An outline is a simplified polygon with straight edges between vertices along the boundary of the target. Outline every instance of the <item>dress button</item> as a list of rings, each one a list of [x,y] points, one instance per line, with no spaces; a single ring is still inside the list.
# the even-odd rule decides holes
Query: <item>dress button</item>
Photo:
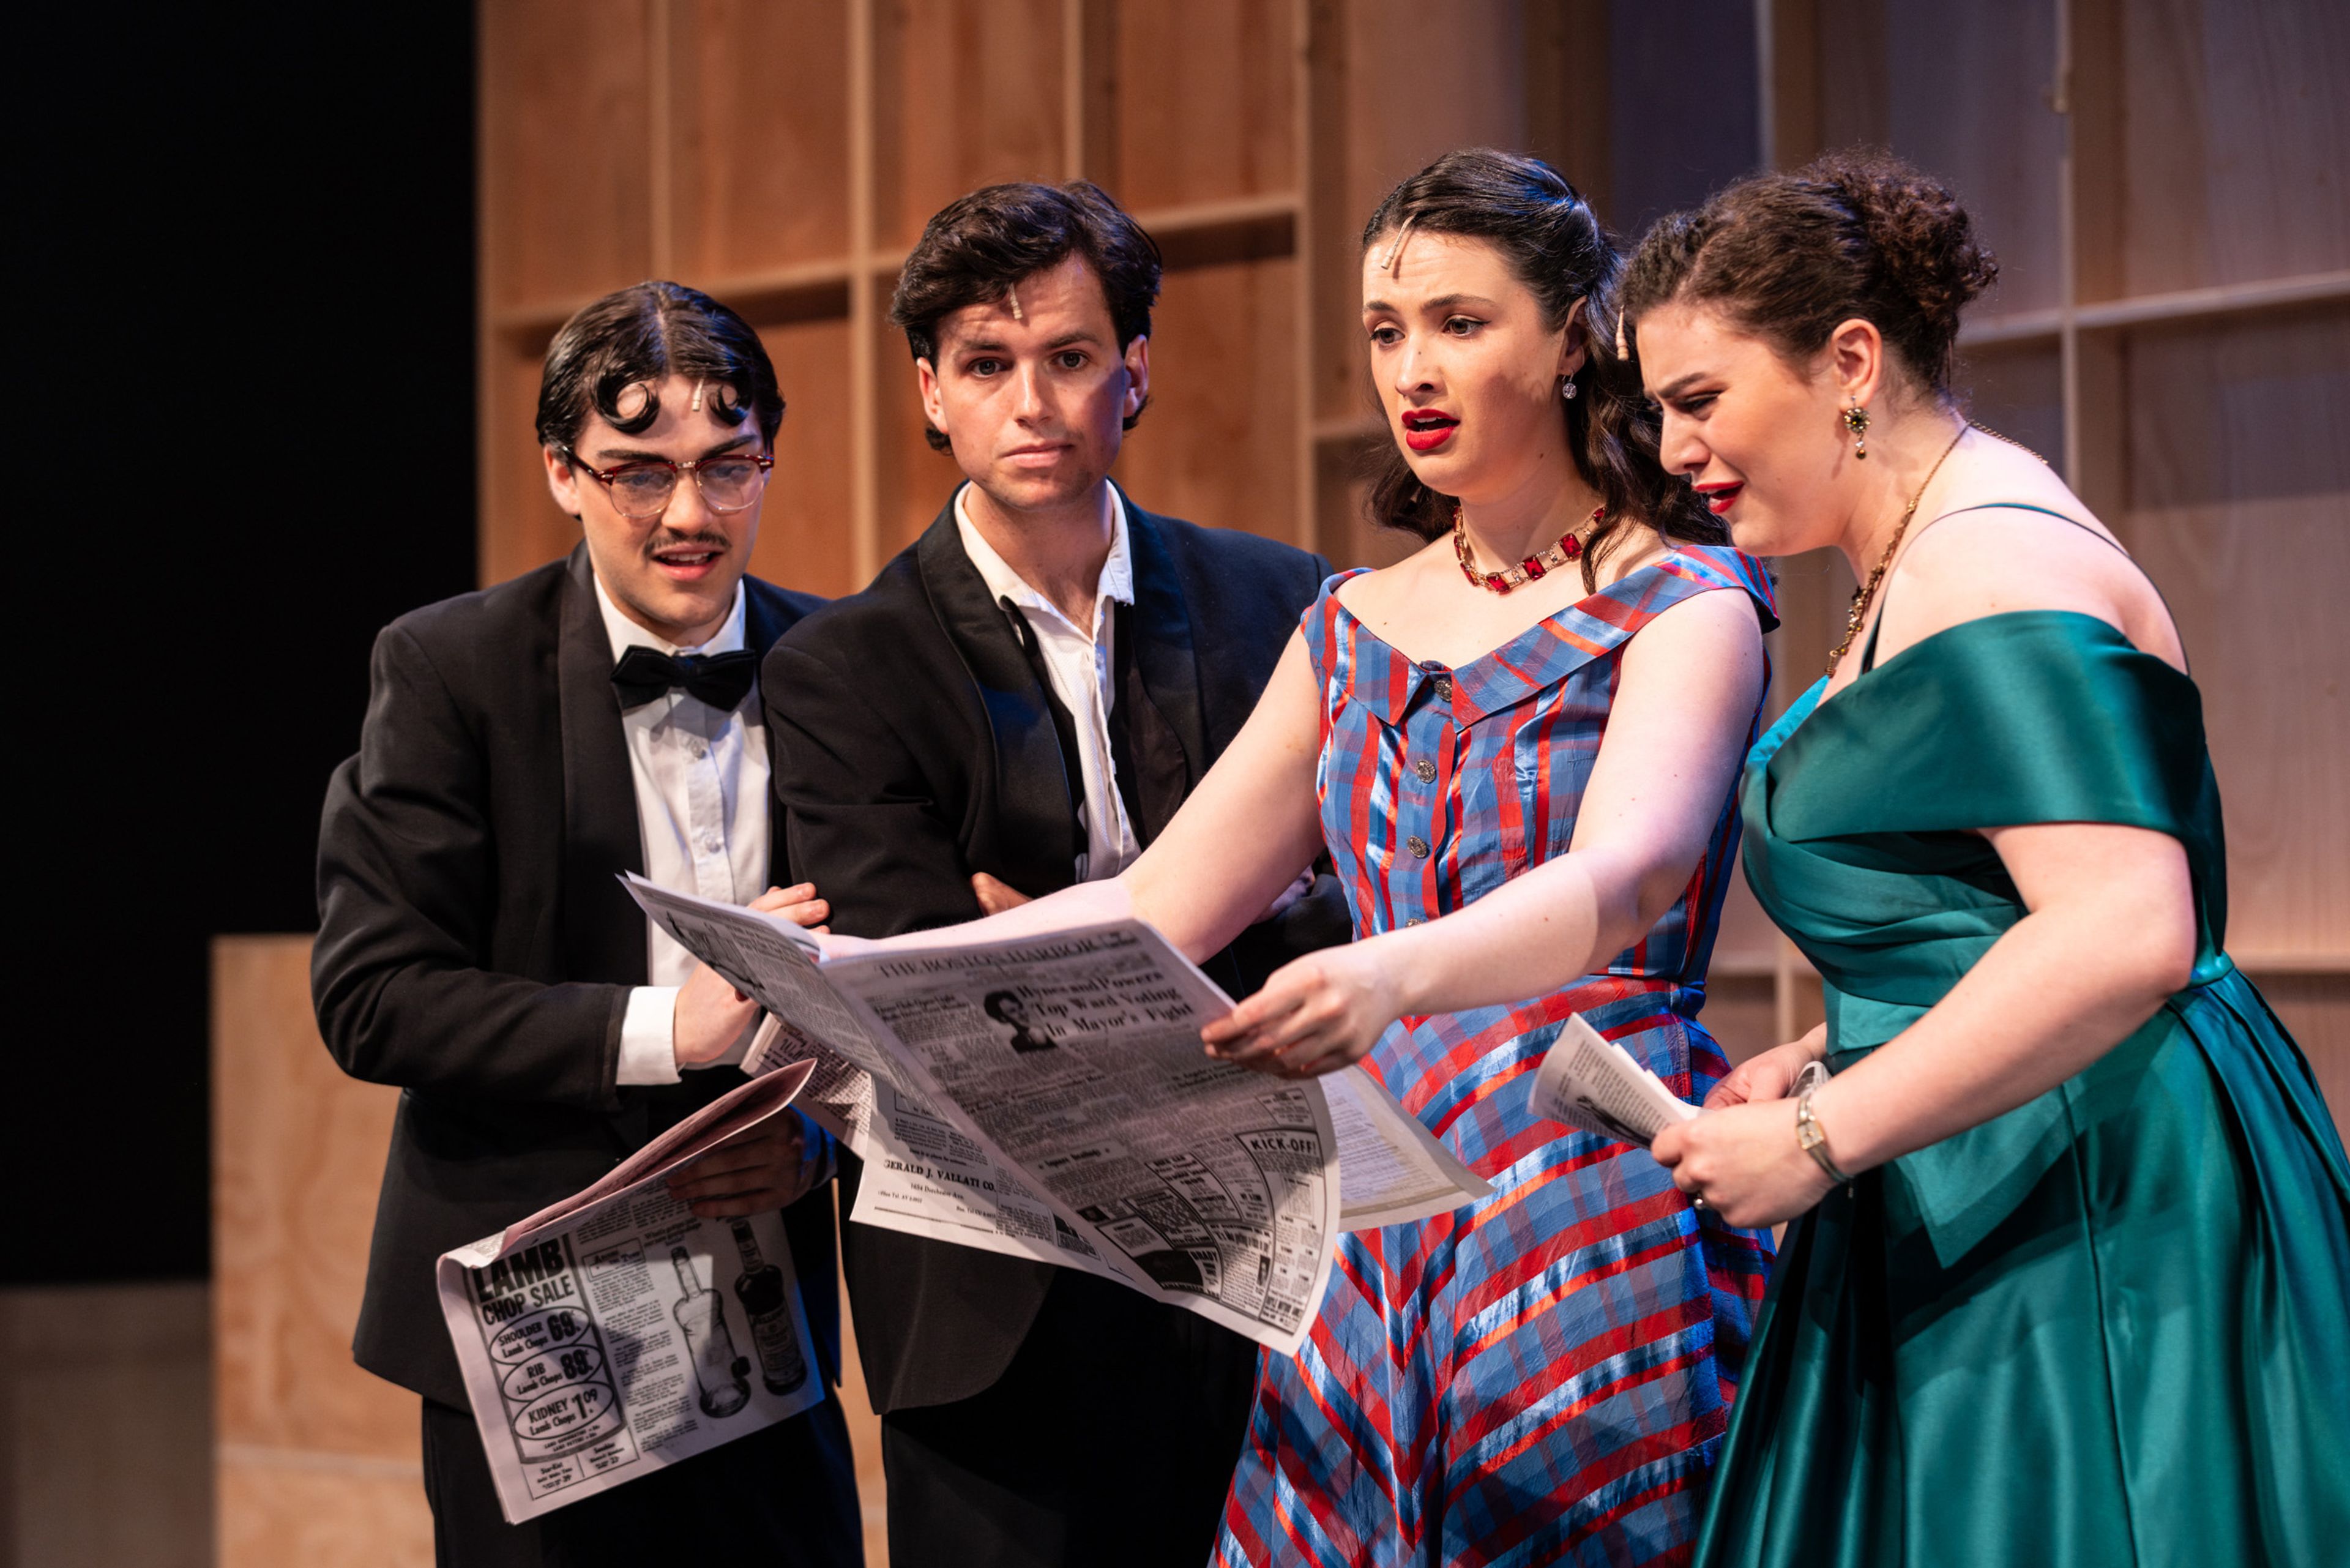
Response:
[[[1426,840],[1417,835],[1408,837],[1407,846],[1415,857],[1424,858],[1429,855],[1430,847]]]
[[[1432,782],[1436,778],[1437,771],[1435,764],[1430,760],[1423,758],[1414,762],[1412,768],[1417,778],[1423,783]]]
[[[1433,683],[1436,693],[1440,700],[1449,704],[1453,701],[1453,684],[1449,676],[1439,676]]]

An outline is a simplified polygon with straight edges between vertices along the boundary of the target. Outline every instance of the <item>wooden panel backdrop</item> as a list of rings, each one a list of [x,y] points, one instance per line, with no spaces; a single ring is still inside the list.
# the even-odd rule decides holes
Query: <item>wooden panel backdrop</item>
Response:
[[[1963,378],[1981,418],[2049,455],[2134,546],[2177,609],[2204,688],[2230,818],[2235,950],[2301,1034],[2338,1106],[2350,1098],[2350,740],[2342,687],[2350,645],[2337,601],[2350,587],[2350,209],[2340,182],[2350,163],[2350,10],[2324,0],[1992,0],[1963,8],[1884,0],[1530,0],[1429,11],[1397,0],[491,0],[481,7],[481,576],[495,582],[567,549],[577,534],[546,498],[529,434],[537,362],[551,332],[585,298],[648,275],[677,275],[739,306],[767,334],[791,406],[754,567],[788,585],[833,595],[857,587],[936,514],[956,473],[923,443],[904,344],[881,319],[899,258],[937,205],[985,180],[1090,176],[1121,197],[1160,240],[1170,265],[1154,346],[1156,398],[1119,470],[1145,504],[1320,547],[1343,564],[1391,559],[1400,545],[1360,523],[1359,454],[1377,440],[1355,323],[1357,230],[1382,192],[1444,148],[1487,140],[1549,156],[1627,227],[1762,162],[1790,167],[1826,146],[1885,143],[1951,178],[2006,263],[2002,285],[1968,322]],[[1724,924],[1708,1020],[1742,1053],[1808,1025],[1818,1015],[1818,984],[1739,888]],[[1840,560],[1781,563],[1788,626],[1773,639],[1783,701],[1817,671],[1851,581]]]
[[[432,1523],[421,1489],[419,1403],[414,1396],[359,1369],[350,1359],[375,1202],[399,1092],[344,1076],[320,1041],[309,1003],[307,937],[218,938],[213,950],[213,1351],[217,1560],[222,1568],[419,1568],[432,1562]]]

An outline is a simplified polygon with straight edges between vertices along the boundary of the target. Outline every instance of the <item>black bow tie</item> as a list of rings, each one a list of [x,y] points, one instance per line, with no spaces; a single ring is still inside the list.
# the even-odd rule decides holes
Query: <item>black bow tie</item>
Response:
[[[733,709],[744,699],[753,685],[760,658],[750,649],[707,655],[666,655],[646,646],[631,646],[618,661],[610,676],[624,711],[654,701],[674,689],[682,688],[688,694],[723,711]]]

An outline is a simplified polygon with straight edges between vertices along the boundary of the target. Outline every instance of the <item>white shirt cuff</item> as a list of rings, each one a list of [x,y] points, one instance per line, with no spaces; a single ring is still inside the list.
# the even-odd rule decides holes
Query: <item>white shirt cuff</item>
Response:
[[[625,1086],[676,1084],[680,1079],[673,1042],[674,1012],[680,987],[640,986],[630,991],[624,1016],[617,1071],[617,1085]]]

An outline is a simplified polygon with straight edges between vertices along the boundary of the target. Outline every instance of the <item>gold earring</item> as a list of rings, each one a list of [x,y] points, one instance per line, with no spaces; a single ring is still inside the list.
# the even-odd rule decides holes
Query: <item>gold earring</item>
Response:
[[[1842,411],[1841,418],[1854,439],[1855,457],[1860,460],[1866,459],[1866,434],[1870,423],[1870,416],[1856,399],[1850,407]]]

